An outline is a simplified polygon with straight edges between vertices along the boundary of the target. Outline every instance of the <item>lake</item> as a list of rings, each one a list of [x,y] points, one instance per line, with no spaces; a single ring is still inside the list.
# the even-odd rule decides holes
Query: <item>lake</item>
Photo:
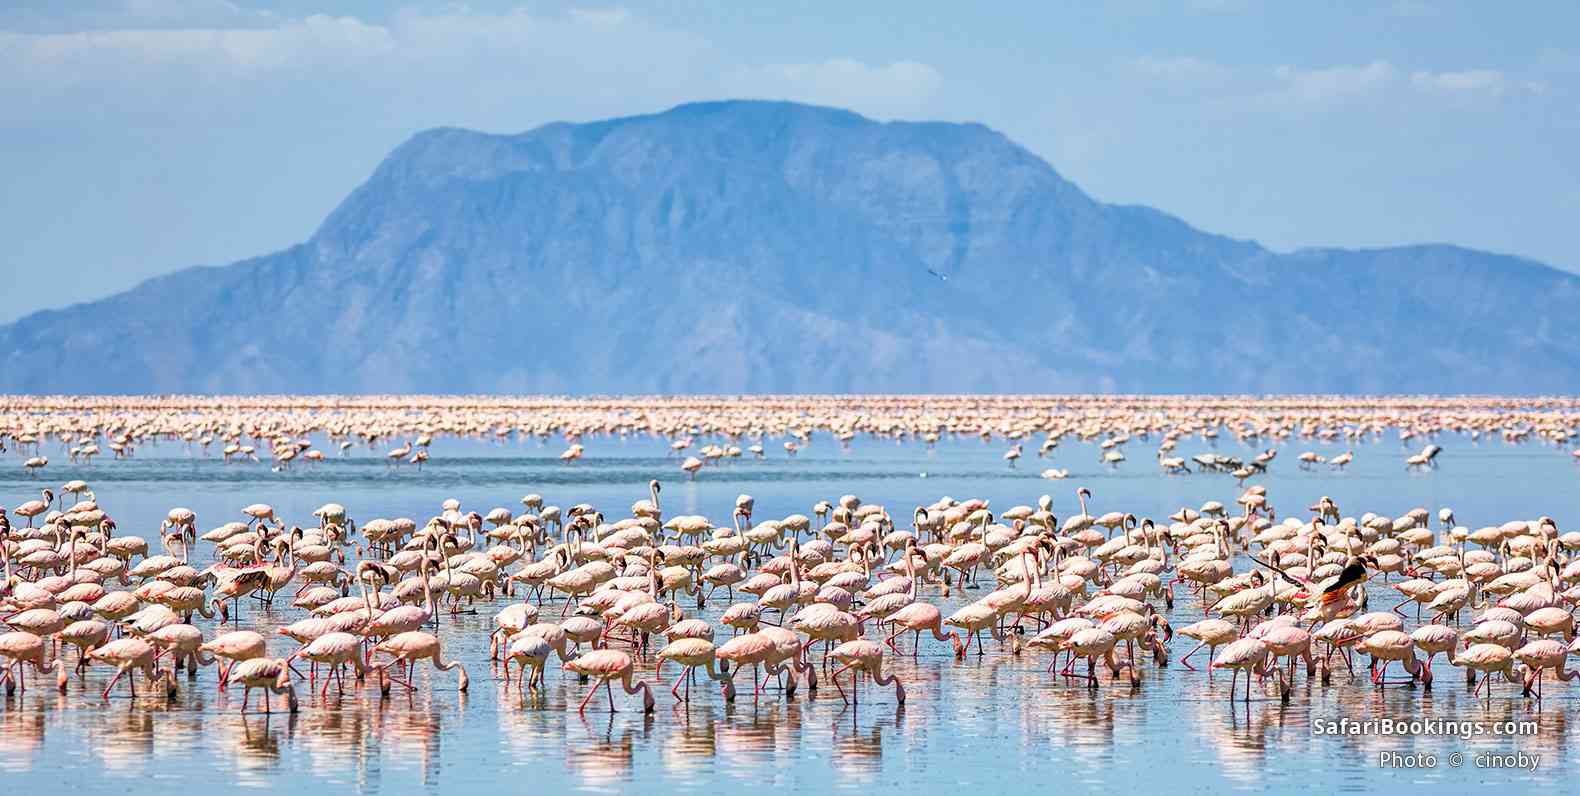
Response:
[[[1249,703],[1228,701],[1229,676],[1182,668],[1176,659],[1195,642],[1176,636],[1168,668],[1144,667],[1139,689],[1105,679],[1096,691],[1046,675],[1047,654],[988,643],[986,655],[956,660],[944,642],[924,641],[920,656],[885,656],[910,696],[901,708],[890,690],[864,685],[859,706],[850,708],[828,687],[788,698],[772,689],[755,705],[748,690],[731,706],[701,679],[689,706],[677,706],[662,686],[655,714],[642,715],[638,698],[616,694],[616,714],[600,695],[582,716],[574,708],[587,688],[551,661],[544,695],[523,699],[489,663],[486,635],[503,600],[443,621],[439,635],[472,675],[471,690],[460,696],[452,674],[421,675],[417,692],[382,698],[372,684],[321,699],[303,686],[300,714],[239,715],[240,688],[218,693],[212,667],[183,682],[179,697],[98,695],[109,674],[102,665],[58,696],[41,678],[0,706],[0,769],[10,792],[113,792],[237,788],[381,793],[562,791],[688,793],[752,787],[923,793],[1084,791],[1197,793],[1236,790],[1463,792],[1477,785],[1552,790],[1575,775],[1570,736],[1576,689],[1555,683],[1539,708],[1501,680],[1489,708],[1468,693],[1462,672],[1438,658],[1435,689],[1372,687],[1361,668],[1353,678],[1341,666],[1328,687],[1299,678],[1289,705],[1259,687]],[[687,480],[663,438],[589,437],[584,459],[564,465],[559,441],[437,438],[426,466],[393,468],[368,448],[278,473],[265,464],[225,464],[174,441],[139,447],[134,458],[75,465],[45,444],[53,463],[35,478],[23,474],[16,451],[0,457],[0,501],[12,507],[72,478],[86,479],[121,530],[156,540],[159,522],[174,505],[195,510],[201,531],[235,519],[247,503],[268,502],[287,524],[312,525],[311,510],[328,501],[343,503],[353,518],[433,516],[446,497],[482,514],[536,492],[553,504],[593,503],[615,520],[646,495],[648,478],[662,479],[665,515],[697,513],[725,526],[738,493],[754,495],[758,520],[802,512],[847,493],[887,507],[902,528],[915,508],[946,496],[985,498],[996,511],[1051,495],[1060,518],[1076,512],[1075,488],[1090,488],[1092,514],[1120,510],[1157,518],[1213,498],[1230,505],[1241,489],[1226,475],[1163,476],[1151,458],[1157,442],[1134,441],[1121,467],[1103,466],[1097,446],[1067,440],[1045,461],[1030,446],[1016,469],[1005,464],[1003,440],[946,439],[935,446],[860,436],[847,447],[819,433],[793,459],[769,443],[767,459],[726,460]],[[1470,528],[1551,514],[1566,532],[1580,513],[1577,469],[1566,449],[1439,434],[1445,451],[1436,470],[1406,472],[1407,448],[1391,433],[1368,445],[1287,442],[1267,475],[1256,477],[1283,518],[1329,495],[1348,516],[1450,506]],[[1336,735],[1316,731],[1322,721],[1379,719],[1535,720],[1535,735],[1428,736]],[[243,622],[271,636],[271,655],[295,648],[272,629],[304,617],[283,593],[272,611],[246,606]],[[1353,446],[1356,460],[1345,471],[1299,469],[1294,456],[1303,449],[1334,455]],[[1209,450],[1249,457],[1257,451],[1233,441],[1189,438],[1179,445],[1182,456]],[[1526,769],[1477,767],[1477,755],[1496,752],[1539,758]],[[1199,602],[1185,588],[1168,618],[1177,628],[1202,617]],[[948,613],[986,590],[942,596],[936,583],[920,594]],[[1380,768],[1379,754],[1435,755],[1435,766]],[[1380,577],[1370,584],[1372,611],[1398,600]],[[1043,480],[1037,472],[1050,465],[1070,469],[1065,480]],[[643,679],[654,680],[650,657],[637,666]]]

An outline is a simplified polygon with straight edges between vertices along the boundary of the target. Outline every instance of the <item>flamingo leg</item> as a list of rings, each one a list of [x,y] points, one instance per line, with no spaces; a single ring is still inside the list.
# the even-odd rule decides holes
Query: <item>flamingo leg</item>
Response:
[[[897,636],[904,632],[903,630],[893,632],[885,638],[884,642],[891,650],[897,654],[900,654],[901,652],[894,642]]]
[[[837,677],[850,667],[847,666],[835,671],[831,679],[845,704],[850,704],[850,700],[846,695]],[[855,685],[853,676],[853,690]]]
[[[124,668],[118,671],[107,685],[102,693],[102,698],[107,700],[113,688],[125,673]]]
[[[414,682],[416,671],[414,666],[409,668],[405,666],[406,660],[398,658],[387,663],[380,667],[386,671],[386,675],[390,681],[401,685],[412,691],[416,689]],[[392,675],[387,675],[387,670],[397,663],[401,663],[403,671],[407,678],[403,680]]]
[[[600,682],[593,686],[578,706],[578,713],[584,713],[587,705],[600,687],[604,684]]]

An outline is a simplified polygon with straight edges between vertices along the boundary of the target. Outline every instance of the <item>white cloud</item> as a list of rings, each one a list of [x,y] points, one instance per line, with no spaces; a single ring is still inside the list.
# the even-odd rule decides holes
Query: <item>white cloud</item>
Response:
[[[659,28],[623,9],[577,9],[558,16],[540,16],[520,9],[488,14],[457,6],[438,11],[399,10],[383,22],[325,15],[273,20],[268,25],[147,27],[43,32],[0,32],[0,103],[25,117],[52,107],[62,116],[83,102],[144,114],[242,101],[250,91],[280,96],[288,80],[293,91],[349,95],[348,103],[384,94],[435,124],[470,124],[487,115],[480,110],[507,102],[551,108],[556,118],[585,118],[593,112],[655,109],[676,101],[733,96],[780,98],[845,107],[880,116],[922,113],[941,85],[941,75],[932,66],[908,60],[872,65],[845,57],[803,64],[754,65],[730,61],[707,41],[691,34]],[[144,19],[177,12],[157,0],[127,0]],[[230,6],[220,0],[185,0],[174,5],[213,5],[216,14]]]
[[[631,15],[628,10],[619,8],[595,9],[589,8],[576,8],[569,11],[569,16],[580,21],[604,25],[617,25],[625,23],[631,19]]]
[[[19,7],[0,10],[0,30],[36,33],[54,33],[96,30],[136,30],[182,28],[200,28],[267,27],[279,23],[278,17],[272,11],[246,8],[228,0],[75,0],[69,3],[53,3],[46,11]]]
[[[0,100],[9,100],[12,92],[20,92],[19,110],[68,107],[73,102],[109,103],[146,112],[178,95],[197,101],[206,90],[237,98],[250,90],[234,81],[297,77],[316,71],[368,67],[400,48],[389,29],[347,17],[312,16],[304,19],[285,21],[266,28],[192,28],[112,30],[41,34],[0,33]]]
[[[1107,0],[1103,4],[1126,16],[1159,16],[1181,10],[1189,14],[1208,15],[1226,15],[1243,13],[1251,10],[1257,3],[1252,0]]]
[[[1129,73],[1152,89],[1192,103],[1221,105],[1230,108],[1282,111],[1316,111],[1376,96],[1398,81],[1400,72],[1388,62],[1380,60],[1360,65],[1340,65],[1316,68],[1303,68],[1286,65],[1272,66],[1231,66],[1208,59],[1190,56],[1160,57],[1143,56],[1126,61]]]
[[[1198,84],[1225,82],[1234,76],[1234,70],[1211,60],[1187,56],[1179,57],[1162,57],[1142,56],[1131,61],[1130,65],[1141,77],[1170,81],[1180,81]]]
[[[1438,16],[1440,12],[1438,8],[1419,0],[1397,0],[1385,9],[1385,13],[1389,16],[1404,18],[1426,18]]]
[[[1239,13],[1249,10],[1251,3],[1246,0],[1188,0],[1185,5],[1192,11],[1205,14],[1222,14]]]
[[[1459,93],[1478,93],[1496,96],[1502,94],[1508,87],[1507,77],[1499,70],[1474,69],[1472,70],[1440,72],[1417,71],[1411,74],[1411,82],[1417,88],[1428,91]]]
[[[1479,68],[1441,71],[1419,70],[1407,73],[1386,59],[1379,59],[1363,64],[1325,66],[1312,68],[1286,65],[1233,67],[1207,59],[1187,56],[1166,58],[1145,56],[1126,61],[1129,72],[1149,85],[1197,103],[1216,103],[1234,108],[1287,112],[1311,112],[1337,109],[1360,102],[1453,100],[1461,107],[1472,107],[1470,101],[1497,98],[1517,93],[1540,94],[1547,90],[1547,82],[1538,78],[1520,79],[1499,70]]]
[[[1279,90],[1290,99],[1308,103],[1328,103],[1372,95],[1386,88],[1399,78],[1399,71],[1387,61],[1378,60],[1357,67],[1344,65],[1314,69],[1299,69],[1287,66],[1276,67],[1272,74],[1280,86]]]
[[[871,65],[850,58],[837,58],[815,63],[782,64],[736,70],[725,82],[726,88],[738,95],[758,98],[783,99],[861,109],[880,116],[918,112],[939,92],[943,78],[937,70],[926,64],[913,61],[898,61],[884,65]]]

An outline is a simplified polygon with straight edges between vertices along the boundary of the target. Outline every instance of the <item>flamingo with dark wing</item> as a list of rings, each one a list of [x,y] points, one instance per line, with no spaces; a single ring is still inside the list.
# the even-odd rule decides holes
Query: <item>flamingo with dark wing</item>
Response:
[[[1310,579],[1291,574],[1276,565],[1255,557],[1251,557],[1257,563],[1277,573],[1280,577],[1304,590],[1307,596],[1316,596],[1316,601],[1307,614],[1310,619],[1334,619],[1352,612],[1356,605],[1352,592],[1354,588],[1363,584],[1369,578],[1368,567],[1375,569],[1378,563],[1375,556],[1367,554],[1359,556],[1350,556],[1339,573],[1318,583],[1313,583]]]

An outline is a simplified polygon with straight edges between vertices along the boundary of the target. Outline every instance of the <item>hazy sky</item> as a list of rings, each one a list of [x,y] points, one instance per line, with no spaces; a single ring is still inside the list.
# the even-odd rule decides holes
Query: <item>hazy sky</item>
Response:
[[[402,5],[381,0],[8,0],[0,10],[0,258],[0,320],[119,291],[159,272],[264,254],[304,239],[389,150],[419,129],[445,125],[512,133],[548,122],[650,112],[699,98],[772,97],[843,106],[880,118],[972,120],[1003,130],[1102,201],[1152,204],[1203,228],[1285,249],[1309,245],[1367,246],[1438,240],[1520,254],[1580,271],[1576,220],[1580,215],[1580,3],[1262,2],[1251,0],[1132,0],[966,4],[955,2],[626,2],[611,6],[502,0]]]

